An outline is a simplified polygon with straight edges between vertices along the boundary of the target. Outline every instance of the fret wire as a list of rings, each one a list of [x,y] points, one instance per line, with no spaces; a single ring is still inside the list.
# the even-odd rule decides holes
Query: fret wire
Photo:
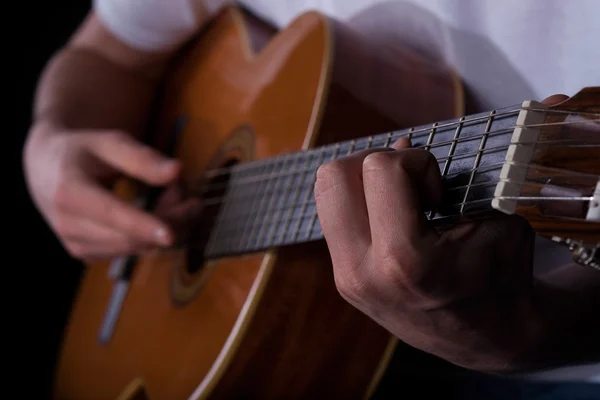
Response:
[[[436,128],[438,124],[438,122],[435,122],[432,127],[425,146],[425,150],[428,151],[430,150],[432,142],[436,132]]]
[[[346,156],[348,156],[354,152],[354,149],[356,145],[356,140],[353,139],[347,153],[346,152]]]
[[[294,173],[288,175],[286,176],[291,176],[286,186],[282,203],[283,207],[278,207],[276,216],[274,220],[276,223],[285,209],[286,203],[288,201],[291,191],[292,185],[294,181],[296,173],[292,172]],[[273,224],[269,232],[267,243],[271,243],[275,240],[275,236],[277,232],[277,224]],[[300,157],[296,155],[297,156],[293,157],[294,161],[292,168],[293,171],[298,168]]]
[[[308,152],[308,157],[306,157],[306,161],[304,165],[304,170],[300,176],[299,183],[297,186],[293,196],[292,205],[295,204],[300,193],[300,188],[304,180],[305,173],[308,172],[308,168],[310,167],[310,160],[312,155],[311,152]],[[289,228],[289,221],[282,230],[278,240],[279,243],[283,243],[286,235]],[[288,219],[291,211],[291,208],[288,212],[286,219]]]
[[[460,213],[463,214],[471,188],[471,186],[473,183],[477,168],[478,168],[481,161],[481,156],[486,146],[488,135],[491,130],[494,115],[496,112],[496,110],[492,110],[486,124],[485,130],[482,136],[480,143],[479,149],[475,157],[474,165],[468,182],[467,187],[460,210]]]
[[[412,126],[408,131],[407,136],[408,140],[412,142],[412,139],[413,133],[415,130],[414,126],[413,128]]]
[[[306,212],[307,204],[310,200],[312,196],[314,189],[314,184],[316,177],[316,172],[322,161],[324,157],[324,150],[320,151],[318,160],[316,164],[315,172],[314,172],[311,180],[313,183],[312,188],[310,187],[308,188],[307,193],[303,201],[299,216],[298,223],[294,229],[294,233],[293,240],[296,241],[299,234],[299,231],[303,217]]]
[[[424,146],[426,151],[430,151],[433,140],[436,133],[436,128],[439,122],[435,122],[432,127],[425,146]],[[431,209],[433,210],[430,210],[427,216],[427,218],[431,220],[431,219],[435,213],[435,210]]]
[[[256,235],[254,242],[260,245],[260,241],[263,239],[264,229],[268,226],[269,222],[268,221],[272,219],[272,212],[271,212],[274,203],[277,204],[278,196],[274,194],[277,193],[277,189],[280,185],[282,178],[281,174],[276,178],[276,182],[274,186],[274,192],[269,201],[267,207],[265,211],[266,212],[265,219],[261,225],[261,227]],[[283,164],[281,169],[284,171],[286,170],[286,166],[289,161],[294,159],[291,155],[287,155],[289,156],[284,158]]]
[[[263,204],[265,196],[260,196],[264,191],[260,189],[266,184],[267,188],[270,182],[270,178],[273,173],[275,169],[276,162],[271,164],[267,164],[267,171],[271,171],[267,174],[268,178],[264,180],[258,185],[258,189],[256,190],[256,194],[253,199],[252,203],[248,209],[250,210],[250,216],[243,225],[240,239],[237,245],[238,250],[243,248],[243,242],[248,239],[247,226],[248,222],[252,219],[252,211],[255,210],[257,199],[261,198],[259,204]],[[258,216],[258,211],[257,214],[254,218],[255,220]],[[252,228],[252,223],[249,227]]]
[[[451,146],[449,150],[448,157],[444,165],[442,173],[442,177],[444,177],[448,174],[450,166],[452,159],[451,157],[454,155],[457,143],[457,139],[459,138],[462,128],[462,122],[458,124]],[[463,117],[462,116],[461,121],[465,118]]]
[[[366,144],[366,149],[370,149],[372,145],[373,139],[373,135],[372,135],[368,137],[367,146]]]
[[[387,136],[386,140],[384,144],[384,148],[386,148],[390,147],[392,136],[392,132],[389,132],[387,135]]]

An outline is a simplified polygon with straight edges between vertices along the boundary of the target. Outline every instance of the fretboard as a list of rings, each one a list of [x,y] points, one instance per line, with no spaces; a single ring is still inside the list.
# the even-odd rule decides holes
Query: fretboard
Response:
[[[401,137],[410,137],[413,147],[422,147],[431,152],[437,159],[445,191],[442,206],[426,213],[429,220],[439,220],[491,210],[491,203],[521,106],[517,105],[505,108],[407,129],[379,134],[238,165],[231,168],[227,190],[221,200],[221,206],[205,252],[206,259],[257,251],[270,248],[323,239],[323,234],[317,213],[314,196],[315,171],[323,164],[365,149],[389,147]]]

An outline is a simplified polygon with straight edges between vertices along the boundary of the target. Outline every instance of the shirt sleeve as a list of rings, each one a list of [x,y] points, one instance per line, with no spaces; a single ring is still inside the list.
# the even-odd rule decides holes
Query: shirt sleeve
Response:
[[[136,49],[144,51],[158,51],[169,50],[180,45],[193,35],[201,26],[204,22],[230,1],[226,0],[93,0],[93,8],[98,17],[110,32],[126,44]]]

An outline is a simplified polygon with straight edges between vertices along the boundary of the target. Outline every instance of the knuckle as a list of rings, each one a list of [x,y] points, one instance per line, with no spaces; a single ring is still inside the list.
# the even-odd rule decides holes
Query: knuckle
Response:
[[[386,245],[381,247],[378,251],[377,258],[379,266],[379,270],[384,280],[396,286],[412,288],[418,288],[422,286],[425,276],[425,266],[422,258],[413,246],[404,246],[402,250],[390,245]]]
[[[343,268],[334,264],[334,281],[339,294],[345,299],[351,303],[356,304],[360,304],[370,300],[376,298],[377,294],[377,289],[374,284],[368,273],[363,273],[360,271],[368,271],[372,269],[366,265],[371,256],[365,255],[362,262],[356,263],[346,262]]]
[[[376,171],[387,169],[393,161],[392,156],[392,152],[383,151],[381,152],[375,152],[368,154],[365,158],[363,162],[363,172]]]
[[[321,165],[317,170],[316,176],[317,180],[323,180],[327,181],[337,177],[345,174],[345,169],[346,169],[342,160],[335,160],[327,162]]]
[[[355,304],[359,304],[368,299],[372,291],[369,283],[362,277],[355,273],[348,274],[335,274],[335,282],[337,290],[342,297],[351,303]]]
[[[317,197],[344,179],[346,172],[346,168],[344,164],[341,160],[333,160],[322,165],[317,169],[315,181],[315,194]]]

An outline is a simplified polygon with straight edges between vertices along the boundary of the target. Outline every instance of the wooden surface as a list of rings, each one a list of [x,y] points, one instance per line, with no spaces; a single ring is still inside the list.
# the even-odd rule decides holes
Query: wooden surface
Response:
[[[391,341],[387,332],[342,300],[335,288],[329,258],[323,242],[215,261],[190,274],[184,249],[144,258],[136,270],[113,340],[103,347],[95,340],[109,298],[112,281],[107,278],[107,264],[89,266],[67,328],[56,378],[55,397],[61,399],[113,399],[132,385],[142,385],[151,399],[199,398],[209,394],[275,398],[317,397],[362,398],[376,381],[379,366],[385,367],[385,351]],[[244,26],[241,13],[230,8],[184,53],[165,92],[160,129],[163,139],[170,134],[173,123],[181,114],[189,117],[176,155],[184,161],[183,178],[191,192],[201,184],[204,171],[232,159],[264,158],[340,139],[457,116],[457,82],[450,73],[438,67],[430,68],[413,57],[401,77],[389,80],[400,87],[386,86],[389,99],[354,83],[378,79],[392,71],[370,46],[316,13],[305,14],[267,43],[272,30],[255,20]],[[394,115],[379,105],[402,101],[411,105],[403,115]],[[435,100],[440,107],[427,107]]]

